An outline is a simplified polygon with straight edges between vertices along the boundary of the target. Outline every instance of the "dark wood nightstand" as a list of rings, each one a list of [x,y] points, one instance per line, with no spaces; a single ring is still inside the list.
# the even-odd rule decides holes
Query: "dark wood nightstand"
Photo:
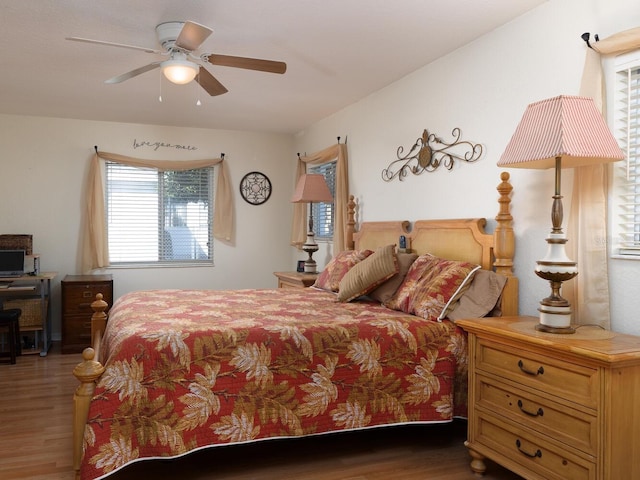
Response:
[[[315,273],[307,273],[291,271],[292,272],[274,272],[274,274],[278,279],[278,288],[305,288],[311,286],[316,280],[319,274]]]
[[[111,308],[113,301],[113,280],[111,274],[105,275],[68,275],[61,281],[62,311],[62,353],[77,353],[82,352],[84,348],[91,346],[91,319],[93,312],[91,305],[97,293],[102,293],[104,302],[105,300]]]

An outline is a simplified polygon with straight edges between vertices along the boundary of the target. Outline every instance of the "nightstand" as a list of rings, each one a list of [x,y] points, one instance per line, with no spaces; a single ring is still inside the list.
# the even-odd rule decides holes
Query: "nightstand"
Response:
[[[319,274],[315,273],[309,273],[295,272],[274,272],[274,274],[278,279],[278,288],[305,288],[311,286],[316,280]]]
[[[62,310],[61,314],[62,320],[62,353],[81,353],[85,347],[91,346],[91,318],[94,311],[90,305],[95,299],[97,293],[101,293],[110,308],[113,302],[113,280],[110,274],[102,275],[66,275],[61,284]]]
[[[534,329],[539,320],[534,317],[503,317],[499,318],[465,319],[455,322],[469,333],[469,414],[467,446],[472,457],[471,467],[478,475],[485,471],[484,457],[489,458],[527,479],[538,480],[610,480],[640,478],[640,384],[640,337],[612,332],[595,327],[578,327],[576,334],[555,334],[539,332]]]

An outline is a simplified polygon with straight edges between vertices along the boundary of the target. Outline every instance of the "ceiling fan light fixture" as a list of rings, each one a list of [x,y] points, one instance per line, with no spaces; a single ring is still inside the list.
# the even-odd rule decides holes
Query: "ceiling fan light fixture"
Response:
[[[195,78],[199,71],[199,67],[196,63],[181,59],[171,59],[161,63],[162,72],[167,79],[173,83],[181,85],[189,83]]]

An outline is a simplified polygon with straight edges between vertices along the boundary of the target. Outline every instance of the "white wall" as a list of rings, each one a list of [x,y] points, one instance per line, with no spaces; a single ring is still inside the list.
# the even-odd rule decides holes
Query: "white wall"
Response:
[[[500,171],[496,165],[528,103],[561,94],[578,95],[586,47],[580,37],[583,32],[599,33],[602,37],[640,25],[640,11],[635,0],[552,0],[538,8],[449,55],[419,70],[382,90],[299,133],[295,138],[295,150],[313,152],[329,144],[337,135],[348,136],[351,192],[360,200],[359,218],[363,221],[455,217],[488,217],[492,229],[497,211],[497,187]],[[551,227],[550,213],[554,182],[553,171],[518,170],[510,171],[513,186],[512,210],[517,241],[515,268],[520,280],[520,314],[537,315],[538,301],[549,294],[548,284],[533,274],[536,261],[544,256],[546,249],[545,239]],[[403,146],[406,152],[426,128],[449,142],[454,127],[462,129],[462,139],[484,144],[484,158],[473,164],[459,164],[451,171],[441,170],[387,183],[382,180],[381,172],[396,156],[397,147]],[[611,260],[612,328],[626,332],[640,334],[640,295],[640,262]],[[562,188],[566,218],[570,209],[572,174],[564,170]],[[327,255],[320,251],[316,259],[325,260]]]
[[[272,271],[294,269],[289,242],[291,204],[289,200],[292,191],[295,161],[291,136],[247,132],[188,129],[35,117],[0,115],[0,233],[24,233],[33,235],[34,252],[41,254],[42,271],[57,271],[58,275],[53,284],[52,310],[54,339],[60,339],[60,309],[59,282],[65,275],[82,273],[78,259],[81,234],[81,220],[84,210],[84,185],[95,144],[101,150],[135,157],[158,159],[189,159],[218,157],[223,151],[228,164],[235,198],[236,240],[233,246],[214,240],[214,267],[188,268],[106,269],[105,273],[113,273],[115,298],[131,290],[157,288],[210,288],[214,289],[271,288],[278,285]],[[261,206],[248,205],[239,195],[239,182],[246,173],[255,170],[263,172],[270,178],[273,186],[271,198]],[[165,148],[154,149],[149,147],[133,148],[134,140],[194,146],[197,150],[188,151]]]
[[[640,24],[640,13],[635,0],[551,0],[539,8],[309,128],[293,137],[245,132],[207,130],[0,115],[0,233],[33,233],[35,252],[42,254],[42,268],[59,272],[53,294],[54,338],[60,338],[59,283],[65,274],[79,273],[78,255],[84,183],[94,144],[105,151],[150,158],[204,158],[226,153],[235,194],[236,240],[234,247],[214,241],[215,267],[193,268],[107,270],[114,275],[116,297],[133,290],[145,288],[266,288],[276,286],[272,271],[294,269],[295,261],[307,255],[289,247],[290,215],[296,152],[312,153],[335,142],[337,136],[348,139],[350,162],[350,190],[360,201],[359,219],[374,220],[485,216],[493,229],[500,170],[495,165],[528,103],[560,94],[577,94],[584,57],[583,31],[597,32],[603,37]],[[516,271],[521,283],[521,313],[535,315],[538,301],[548,294],[548,285],[533,274],[534,262],[545,254],[553,185],[553,171],[511,170],[514,191],[512,208],[517,238]],[[461,128],[463,138],[485,146],[484,158],[473,164],[458,165],[451,171],[439,171],[385,183],[380,173],[395,157],[398,146],[410,147],[425,129],[449,141],[454,127]],[[640,262],[611,260],[612,319],[616,330],[640,334],[640,295]],[[238,183],[244,174],[255,169],[267,173],[273,184],[272,198],[263,206],[249,206],[238,195]],[[179,154],[169,150],[133,149],[133,139],[197,146],[198,150]],[[571,174],[564,173],[565,212],[570,212]],[[326,247],[314,256],[322,267],[331,253]]]

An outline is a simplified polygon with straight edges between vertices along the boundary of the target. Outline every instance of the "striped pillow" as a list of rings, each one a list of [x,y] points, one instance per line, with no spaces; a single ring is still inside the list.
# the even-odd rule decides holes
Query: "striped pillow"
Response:
[[[313,286],[322,289],[336,293],[339,289],[339,283],[344,276],[350,269],[373,253],[372,249],[359,251],[353,250],[347,250],[339,253],[334,256],[324,269],[318,276]]]
[[[337,299],[342,302],[348,302],[358,297],[365,295],[370,292],[397,273],[399,268],[397,258],[395,252],[395,245],[389,245],[377,250],[371,255],[351,268],[340,281]]]

